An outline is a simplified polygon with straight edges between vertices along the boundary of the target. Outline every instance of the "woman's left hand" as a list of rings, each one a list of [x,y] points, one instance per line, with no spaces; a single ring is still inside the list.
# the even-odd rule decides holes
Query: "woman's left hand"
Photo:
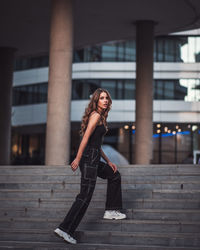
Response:
[[[77,171],[75,170],[77,169],[79,165],[79,161],[76,157],[73,162],[71,164],[71,168],[73,171]]]
[[[109,161],[108,164],[113,170],[115,174],[116,170],[117,172],[117,168],[116,164],[113,163]]]

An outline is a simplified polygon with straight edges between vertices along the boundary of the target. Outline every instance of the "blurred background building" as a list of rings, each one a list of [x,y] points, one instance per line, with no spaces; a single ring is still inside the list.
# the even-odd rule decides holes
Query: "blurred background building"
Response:
[[[154,42],[153,109],[153,152],[152,163],[160,163],[165,164],[170,163],[186,163],[193,162],[193,153],[200,150],[200,29],[185,32],[173,33],[166,36],[156,36]],[[99,87],[107,89],[111,94],[113,101],[112,109],[109,115],[109,130],[104,139],[104,143],[110,146],[124,156],[129,163],[134,163],[135,125],[136,55],[136,41],[132,39],[103,43],[74,50],[73,55],[71,107],[71,140],[70,159],[74,157],[80,141],[79,132],[81,118],[90,96]],[[12,164],[44,164],[47,103],[48,75],[49,57],[47,53],[42,53],[31,56],[20,56],[15,61],[15,67],[13,85],[12,124]]]

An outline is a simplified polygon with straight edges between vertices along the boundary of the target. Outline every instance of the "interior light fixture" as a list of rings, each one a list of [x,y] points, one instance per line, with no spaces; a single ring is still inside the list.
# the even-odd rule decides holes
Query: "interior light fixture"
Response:
[[[134,124],[132,127],[132,129],[135,129],[136,128]]]
[[[130,126],[126,125],[124,127],[125,130],[129,129],[129,127]]]
[[[160,128],[161,126],[161,124],[157,124],[157,128]]]
[[[192,131],[194,131],[199,127],[197,125],[193,125],[192,127]]]

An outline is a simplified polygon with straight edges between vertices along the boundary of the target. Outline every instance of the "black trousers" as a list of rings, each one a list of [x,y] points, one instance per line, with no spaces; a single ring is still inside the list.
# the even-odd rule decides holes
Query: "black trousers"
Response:
[[[101,154],[100,153],[100,149],[95,147],[87,146],[87,147],[83,154],[81,161],[80,160],[81,180],[80,193],[76,197],[76,198],[71,208],[67,214],[63,221],[59,226],[60,229],[66,232],[72,236],[78,226],[86,211],[88,207],[92,197],[95,187],[97,176],[104,179],[108,179],[107,187],[107,191],[105,209],[108,210],[118,210],[122,209],[122,205],[121,182],[121,177],[118,171],[114,173],[112,169],[109,165],[105,163],[100,161]]]

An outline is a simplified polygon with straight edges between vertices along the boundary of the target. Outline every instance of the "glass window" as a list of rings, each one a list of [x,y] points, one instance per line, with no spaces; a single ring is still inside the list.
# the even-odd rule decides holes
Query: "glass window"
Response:
[[[117,99],[123,99],[123,80],[118,80],[117,85]]]
[[[89,60],[92,61],[96,62],[97,61],[101,61],[101,47],[99,46],[95,46],[91,48],[90,52],[90,56]]]
[[[176,37],[175,42],[175,53],[176,51],[175,57],[175,61],[178,62],[183,62],[182,53],[182,46],[184,46],[187,42],[187,37]]]
[[[174,82],[172,81],[165,81],[164,86],[164,99],[170,100],[171,98],[173,101],[174,97]]]
[[[186,95],[187,95],[187,88],[183,86],[181,86],[179,80],[174,80],[175,90],[175,95],[174,99],[177,100],[184,100]]]
[[[125,50],[124,61],[136,61],[136,41],[134,40],[132,41],[127,41],[125,44]]]
[[[124,43],[119,43],[117,47],[117,61],[124,61],[125,58],[124,53]]]
[[[174,62],[175,58],[175,48],[173,39],[165,39],[164,44],[165,44],[164,49],[164,53],[166,63],[167,62]]]
[[[47,102],[47,90],[48,84],[46,83],[42,83],[40,84],[34,84],[26,86],[14,87],[13,90],[13,104],[14,106],[21,105],[34,104],[39,103],[43,103]]]
[[[195,56],[195,60],[196,62],[200,62],[200,37],[196,37],[196,45]]]
[[[47,96],[48,90],[48,86],[45,82],[44,84],[39,85],[39,94],[40,92],[39,100],[43,103],[47,102]]]
[[[84,99],[88,100],[89,99],[91,94],[93,94],[93,93],[96,89],[100,87],[100,81],[98,80],[83,80],[79,79],[81,80],[73,80],[72,89],[72,99],[75,100]]]
[[[135,82],[132,80],[125,80],[124,85],[124,99],[126,100],[130,100],[135,99]]]
[[[195,46],[196,42],[195,44],[196,38],[194,37],[189,37],[188,40],[188,55],[189,59],[188,57],[188,62],[195,62]]]
[[[161,62],[200,62],[200,36],[163,36],[161,37],[157,37],[154,42],[154,61]],[[106,43],[102,45],[98,45],[84,48],[84,49],[75,50],[73,56],[73,62],[98,62],[103,61],[107,62],[128,61],[136,61],[136,40],[127,41],[113,42]],[[20,70],[34,68],[44,67],[49,65],[49,58],[47,54],[43,56],[23,58],[25,57],[19,58],[15,61],[15,70]]]
[[[84,90],[85,88],[84,95],[84,99],[89,99],[90,95],[94,93],[94,91],[98,88],[100,88],[100,80],[94,79],[90,80],[86,80]],[[86,90],[87,88],[87,92]]]
[[[155,93],[156,99],[157,99],[160,100],[158,99],[163,99],[163,84],[162,80],[157,80],[156,82],[156,86]]]
[[[117,48],[115,44],[105,44],[107,45],[103,45],[102,48],[102,61],[116,61],[117,55]]]
[[[164,43],[163,39],[159,39],[157,40],[156,53],[157,54],[156,58],[158,62],[164,61],[164,44],[162,43]]]
[[[116,80],[101,80],[101,87],[107,89],[110,94],[112,99],[116,99],[117,98],[116,93],[117,92],[116,89]]]
[[[72,86],[72,99],[76,100],[81,99],[82,99],[83,91],[84,81],[78,80],[74,80]]]
[[[187,90],[187,94],[185,96],[184,100],[187,101],[200,101],[200,80],[198,79],[180,79],[180,85],[186,89]]]
[[[73,62],[77,63],[80,62],[84,62],[84,51],[86,50],[83,49],[79,49],[81,50],[75,50],[73,54]]]

